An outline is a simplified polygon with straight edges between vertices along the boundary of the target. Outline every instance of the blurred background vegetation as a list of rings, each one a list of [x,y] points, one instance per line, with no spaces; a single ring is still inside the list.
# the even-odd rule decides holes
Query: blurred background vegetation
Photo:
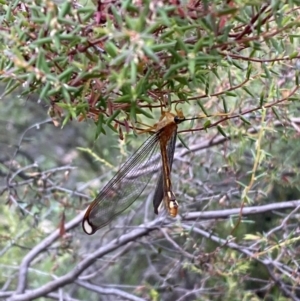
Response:
[[[0,228],[0,297],[4,300],[261,300],[300,300],[299,279],[299,198],[300,136],[299,91],[299,1],[176,1],[134,1],[130,0],[84,1],[0,1]],[[140,198],[128,211],[91,237],[84,234],[80,225],[82,212],[126,159],[149,135],[138,135],[139,129],[146,129],[157,122],[163,109],[175,111],[175,106],[182,109],[186,117],[198,116],[199,120],[180,125],[172,173],[172,184],[180,206],[180,217],[152,225],[144,235],[134,236],[135,230],[155,222],[151,198],[156,182],[154,178]],[[130,234],[134,235],[127,243],[122,243],[122,238]],[[229,209],[236,209],[235,213],[227,214]],[[251,206],[253,211],[242,211]]]

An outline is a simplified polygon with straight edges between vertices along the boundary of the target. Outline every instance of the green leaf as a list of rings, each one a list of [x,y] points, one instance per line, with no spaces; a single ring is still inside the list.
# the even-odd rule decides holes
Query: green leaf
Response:
[[[119,54],[119,50],[118,47],[116,47],[115,43],[111,42],[112,41],[107,41],[104,48],[107,53],[113,58],[114,58]]]
[[[167,13],[163,7],[159,7],[158,5],[157,10],[157,11],[162,19],[162,23],[167,27],[169,28],[173,26],[172,25],[168,16]]]
[[[71,2],[70,0],[66,0],[61,7],[59,13],[59,17],[63,18],[64,17],[68,14],[70,14],[71,10],[72,7]]]
[[[152,51],[156,52],[166,50],[171,50],[173,47],[173,50],[176,44],[176,41],[172,41],[172,42],[156,44],[157,45],[151,45],[151,47]]]
[[[252,71],[252,65],[249,61],[247,69],[246,78],[249,79]]]
[[[110,6],[110,10],[112,11],[114,18],[114,20],[117,24],[119,28],[122,28],[123,26],[123,22],[120,12],[116,9],[115,5],[111,4]]]
[[[177,134],[179,135],[177,135],[179,140],[186,149],[190,150],[188,146],[185,142],[181,136],[182,135]]]
[[[137,107],[135,102],[133,102],[131,103],[130,112],[130,119],[135,122],[137,121],[137,116],[136,118],[137,111]]]
[[[45,38],[41,38],[37,40],[34,40],[30,46],[31,47],[33,48],[37,46],[41,46],[47,44],[51,44],[53,41],[52,37],[43,37]]]
[[[128,57],[130,54],[129,52],[125,51],[121,53],[112,60],[110,61],[110,65],[113,66],[118,66],[123,65],[123,67],[126,61],[127,61]]]
[[[177,46],[179,46],[175,48],[178,48],[184,51],[186,54],[190,52],[188,48],[186,43],[180,38],[177,38]]]
[[[278,120],[282,120],[281,119],[276,108],[274,107],[272,107],[272,110],[275,115],[276,116]]]
[[[60,74],[58,76],[58,80],[61,81],[65,82],[70,81],[68,80],[72,77],[71,76],[74,72],[76,68],[72,66],[71,66],[68,68]]]
[[[234,92],[230,91],[226,91],[225,94],[225,95],[233,97],[237,97],[237,94]]]
[[[136,114],[141,114],[147,117],[148,118],[153,119],[154,117],[147,111],[139,107],[136,107]]]
[[[150,104],[154,103],[153,102],[153,99],[144,95],[140,95],[139,97],[141,101],[142,100]]]
[[[116,98],[114,102],[119,103],[130,103],[132,98],[131,99],[131,95],[127,94],[122,96],[121,96],[117,98]]]
[[[254,98],[255,97],[253,93],[245,86],[243,86],[242,89],[252,97]]]
[[[12,13],[11,15],[12,5],[13,5],[12,2],[7,2],[9,3],[8,7],[6,11],[5,20],[11,21]]]
[[[61,89],[64,100],[65,101],[68,103],[71,103],[71,97],[67,89],[63,86],[62,85],[62,89]],[[76,114],[72,114],[74,119],[75,117],[76,119]]]
[[[70,119],[71,118],[71,114],[69,113],[67,113],[62,123],[61,129],[62,128],[67,124],[67,123]]]
[[[265,63],[262,63],[262,66],[265,72],[265,77],[267,78],[271,78],[270,72],[269,72],[268,68]]]
[[[113,120],[121,113],[121,110],[118,110],[114,111],[112,115],[107,118],[106,123],[108,125],[110,125]]]
[[[95,134],[95,141],[98,138],[101,133],[105,135],[106,135],[106,133],[103,127],[104,122],[104,118],[103,114],[100,114],[96,123],[97,125],[96,131]]]
[[[110,123],[106,125],[113,131],[113,132],[118,133],[118,130]]]
[[[158,56],[155,54],[151,48],[147,46],[143,46],[142,48],[145,54],[155,62],[158,63],[160,61]]]
[[[227,103],[225,98],[222,96],[221,99],[222,99],[223,107],[225,113],[228,113]]]
[[[262,107],[265,101],[265,93],[263,90],[260,95],[260,107]]]
[[[239,63],[235,60],[232,60],[232,64],[236,67],[241,70],[242,70],[246,69]]]
[[[227,138],[227,136],[223,129],[219,124],[217,127],[217,128],[220,134],[226,138]]]
[[[7,95],[11,93],[20,86],[19,82],[17,82],[13,79],[12,79],[10,80],[9,81],[7,85],[6,85],[4,93],[1,95],[2,97]]]
[[[186,61],[187,60],[183,61],[177,64],[172,65],[169,69],[165,74],[163,78],[166,79],[167,79],[174,73],[180,72],[179,71],[179,69],[183,68],[188,66],[188,62]]]
[[[206,120],[203,126],[204,126],[204,127],[206,130],[209,126],[210,128],[211,122],[210,120]]]
[[[239,116],[241,120],[245,123],[249,125],[252,125],[251,122],[241,115]]]
[[[130,80],[133,85],[135,85],[135,84],[137,80],[137,66],[135,62],[134,61],[133,59],[130,63]]]
[[[206,116],[210,116],[209,115],[204,107],[201,102],[202,101],[197,101],[197,103],[200,107],[203,112]]]
[[[49,89],[50,91],[51,85],[50,81],[47,81],[44,87],[41,92],[39,97],[40,97],[41,100],[45,100],[44,99],[48,94]]]
[[[293,53],[289,55],[290,60],[291,59],[295,59],[294,58],[298,57],[299,53],[298,51],[294,51]]]
[[[189,71],[192,77],[193,75],[194,77],[195,72],[196,62],[194,58],[190,58],[189,56],[188,61],[188,65]]]
[[[41,49],[40,49],[37,57],[36,66],[38,69],[46,73],[49,73],[50,71],[49,67],[47,61],[46,63],[45,55],[44,51]]]

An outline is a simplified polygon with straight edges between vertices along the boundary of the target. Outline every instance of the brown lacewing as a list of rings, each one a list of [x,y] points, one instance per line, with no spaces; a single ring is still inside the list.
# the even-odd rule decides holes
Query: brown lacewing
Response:
[[[153,200],[154,211],[157,215],[160,207],[164,205],[170,216],[176,217],[178,210],[178,204],[172,189],[171,178],[170,178],[175,148],[178,125],[182,122],[188,120],[198,119],[197,117],[186,119],[181,110],[178,110],[176,115],[169,112],[163,112],[159,122],[154,127],[155,133],[146,140],[142,145],[124,164],[116,174],[99,193],[95,199],[89,206],[84,216],[82,223],[83,230],[89,235],[93,234],[99,229],[107,225],[117,216],[125,210],[140,196],[147,186],[153,175],[153,171],[161,168]],[[154,160],[160,152],[160,160]]]

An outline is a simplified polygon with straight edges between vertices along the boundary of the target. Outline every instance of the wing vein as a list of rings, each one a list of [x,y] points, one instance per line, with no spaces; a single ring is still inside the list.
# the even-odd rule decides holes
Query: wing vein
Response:
[[[104,186],[90,206],[84,218],[83,223],[87,220],[94,232],[108,224],[114,217],[120,214],[130,206],[141,194],[145,189],[153,175],[161,162],[161,156],[156,156],[160,153],[159,139],[163,130],[160,130],[147,139],[144,143],[122,166],[116,175]]]

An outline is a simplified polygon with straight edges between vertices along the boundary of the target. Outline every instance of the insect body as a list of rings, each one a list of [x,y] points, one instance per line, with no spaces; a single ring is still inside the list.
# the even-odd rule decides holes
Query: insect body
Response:
[[[158,169],[161,165],[161,169],[153,200],[154,212],[157,214],[162,203],[165,207],[173,218],[178,214],[178,204],[172,189],[171,178],[170,178],[175,148],[178,124],[186,120],[191,120],[184,117],[181,111],[177,111],[177,116],[169,112],[164,112],[160,120],[154,127],[155,133],[146,140],[142,145],[124,164],[116,174],[99,193],[95,199],[89,206],[85,214],[82,222],[83,230],[89,235],[93,234],[99,229],[110,223],[110,221],[127,209],[143,192],[151,179],[153,175],[153,171]],[[160,154],[162,160],[153,160]]]

